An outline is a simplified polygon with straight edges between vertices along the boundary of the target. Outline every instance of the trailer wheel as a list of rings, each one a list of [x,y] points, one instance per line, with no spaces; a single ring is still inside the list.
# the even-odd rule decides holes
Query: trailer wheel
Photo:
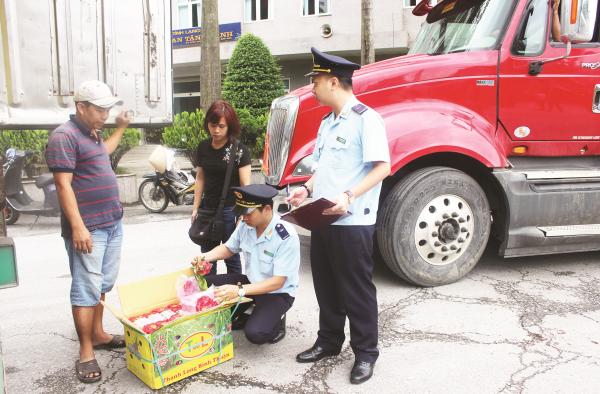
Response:
[[[139,191],[139,197],[142,204],[147,210],[153,213],[159,213],[164,211],[168,207],[169,200],[165,191],[161,186],[157,186],[154,180],[150,179],[146,179],[140,184]]]
[[[4,217],[6,225],[12,225],[12,224],[16,223],[20,216],[20,213],[15,210],[8,204],[6,204],[4,210]]]
[[[428,167],[416,171],[406,177],[393,187],[382,205],[377,231],[377,241],[383,259],[393,272],[402,278],[420,286],[437,286],[457,281],[469,272],[476,265],[484,251],[490,234],[491,218],[488,200],[483,190],[473,178],[461,171],[444,167]]]

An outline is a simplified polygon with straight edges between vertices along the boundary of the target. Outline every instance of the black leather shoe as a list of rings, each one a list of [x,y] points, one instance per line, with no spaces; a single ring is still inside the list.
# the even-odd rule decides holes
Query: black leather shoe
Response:
[[[249,318],[249,315],[245,313],[241,313],[234,318],[232,320],[232,330],[240,330],[244,329],[247,322]]]
[[[353,384],[359,384],[364,382],[368,380],[372,377],[375,364],[363,361],[356,361],[351,371],[350,378],[350,382]]]
[[[300,363],[306,363],[315,362],[320,360],[324,358],[338,355],[341,351],[333,351],[327,350],[318,345],[314,345],[310,348],[300,353],[296,356],[296,361]]]
[[[270,342],[272,344],[276,343],[280,341],[285,337],[286,333],[286,315],[284,314],[281,320],[279,332],[278,333]]]

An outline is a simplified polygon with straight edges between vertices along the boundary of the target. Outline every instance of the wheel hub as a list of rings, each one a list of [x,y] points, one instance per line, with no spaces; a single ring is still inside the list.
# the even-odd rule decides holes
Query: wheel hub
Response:
[[[438,230],[439,234],[439,239],[444,243],[450,243],[458,238],[459,232],[460,232],[460,228],[456,220],[451,219],[442,223]]]
[[[424,260],[433,265],[443,265],[450,264],[464,254],[470,244],[474,228],[474,221],[473,212],[468,203],[461,197],[454,195],[443,195],[435,198],[426,205],[418,216],[415,228],[415,245],[419,254]]]
[[[155,187],[154,187],[151,192],[151,197],[153,201],[160,201],[162,198],[162,190],[159,189],[161,188]]]

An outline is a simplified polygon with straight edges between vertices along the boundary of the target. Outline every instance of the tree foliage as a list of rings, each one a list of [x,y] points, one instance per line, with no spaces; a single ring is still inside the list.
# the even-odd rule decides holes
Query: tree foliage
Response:
[[[223,98],[228,101],[237,109],[247,108],[254,117],[266,114],[269,110],[272,100],[284,94],[284,87],[281,79],[279,66],[267,47],[261,39],[251,34],[245,34],[238,41],[227,66],[227,72],[223,84]]]
[[[173,125],[165,128],[162,137],[164,144],[169,147],[183,150],[190,161],[195,164],[195,152],[197,147],[201,141],[208,138],[208,135],[203,128],[205,113],[199,109],[190,113],[185,111],[175,115]]]
[[[141,133],[139,129],[133,128],[126,128],[117,148],[115,150],[110,156],[111,166],[113,171],[117,171],[118,164],[122,157],[130,150],[134,147],[138,145],[141,138]],[[111,135],[114,133],[115,129],[104,129],[102,133],[103,139],[107,139]]]
[[[4,130],[0,132],[0,152],[3,157],[7,149],[12,148],[19,150],[27,150],[33,152],[33,155],[26,160],[24,167],[26,174],[30,177],[38,172],[34,168],[46,165],[44,153],[48,142],[49,131],[45,130]],[[112,169],[116,171],[119,162],[125,153],[138,144],[142,135],[138,129],[129,128],[126,129],[117,149],[110,155],[111,165]],[[114,129],[104,129],[102,138],[107,139],[114,131]]]
[[[28,176],[32,176],[35,172],[34,168],[45,164],[44,152],[48,141],[48,130],[4,130],[0,132],[0,152],[3,158],[7,149],[12,148],[19,150],[28,150],[33,152],[33,155],[26,159],[24,166],[25,171]]]
[[[241,129],[240,140],[252,150],[252,157],[261,157],[264,144],[264,136],[267,124],[268,115],[264,113],[255,116],[246,108],[236,110],[240,124]]]

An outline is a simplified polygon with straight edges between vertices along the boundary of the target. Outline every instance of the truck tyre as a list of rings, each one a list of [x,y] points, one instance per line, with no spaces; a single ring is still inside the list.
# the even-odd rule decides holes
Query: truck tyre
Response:
[[[20,213],[15,210],[8,204],[7,203],[4,209],[4,214],[5,222],[7,225],[11,225],[15,223],[16,223],[20,216]]]
[[[139,191],[139,197],[142,204],[146,209],[153,213],[159,213],[163,211],[167,208],[169,200],[165,191],[161,186],[157,186],[154,180],[150,179],[146,179],[140,184]]]
[[[456,281],[464,276],[476,265],[484,251],[490,234],[491,216],[488,200],[483,190],[473,178],[461,171],[445,167],[428,167],[416,171],[408,175],[393,187],[383,203],[377,229],[377,241],[383,259],[392,271],[402,278],[421,286],[438,286]]]

